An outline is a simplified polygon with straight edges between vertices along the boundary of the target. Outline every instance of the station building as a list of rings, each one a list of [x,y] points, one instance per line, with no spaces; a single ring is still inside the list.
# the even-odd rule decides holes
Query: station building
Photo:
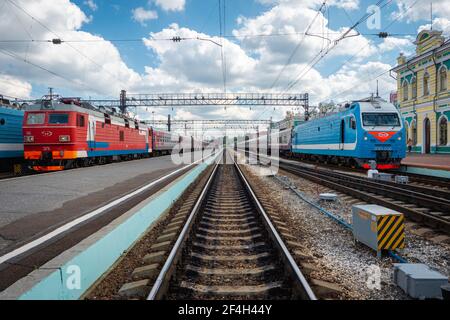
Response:
[[[441,31],[429,30],[424,30],[419,33],[415,42],[416,52],[414,56],[407,59],[402,53],[397,59],[398,65],[392,70],[397,73],[398,105],[403,116],[407,133],[407,140],[411,139],[413,143],[412,152],[419,153],[450,154],[450,134],[449,130],[450,108],[449,74],[450,64],[450,40],[443,37]]]

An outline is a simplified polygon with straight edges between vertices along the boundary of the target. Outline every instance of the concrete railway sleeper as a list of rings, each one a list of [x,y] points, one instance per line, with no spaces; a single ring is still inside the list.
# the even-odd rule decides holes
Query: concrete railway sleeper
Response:
[[[450,220],[448,206],[444,201],[440,207],[437,203],[433,203],[433,208],[439,212],[433,212],[427,206],[431,200],[421,198],[422,200],[417,202],[414,196],[409,195],[409,191],[406,191],[402,194],[400,190],[394,191],[387,187],[388,186],[376,188],[368,183],[356,182],[333,177],[328,171],[324,173],[312,170],[306,170],[294,165],[287,165],[281,162],[280,168],[286,171],[330,188],[344,193],[367,202],[381,205],[403,213],[411,220],[422,223],[428,226],[442,231],[450,235]],[[400,202],[395,200],[402,200]]]
[[[315,300],[316,297],[263,208],[239,167],[235,165],[217,165],[197,200],[150,292],[147,299],[151,300],[158,299],[296,299]]]

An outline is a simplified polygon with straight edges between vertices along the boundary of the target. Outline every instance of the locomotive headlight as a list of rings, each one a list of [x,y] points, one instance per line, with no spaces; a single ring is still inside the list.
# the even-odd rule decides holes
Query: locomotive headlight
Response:
[[[402,139],[401,135],[400,137],[399,135],[398,140],[401,141]]]
[[[30,143],[34,142],[34,136],[24,136],[24,142],[26,143]]]
[[[60,135],[59,137],[59,141],[62,142],[70,142],[70,136],[68,135]]]
[[[368,138],[365,134],[364,139],[366,142],[368,139]]]

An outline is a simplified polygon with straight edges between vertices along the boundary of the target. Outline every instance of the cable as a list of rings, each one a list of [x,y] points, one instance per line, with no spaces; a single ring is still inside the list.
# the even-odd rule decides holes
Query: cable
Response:
[[[35,21],[46,30],[54,35],[59,39],[61,39],[61,37],[39,20],[29,13],[19,5],[14,2],[15,1],[9,0],[4,0],[7,1],[13,5],[20,10],[30,17],[31,19]],[[123,81],[108,71],[109,70],[106,70],[104,66],[99,64],[96,62],[91,58],[87,56],[78,49],[69,43],[66,42],[67,45],[92,63],[96,65],[118,80],[120,84]],[[51,41],[54,43],[57,39],[55,39]]]
[[[23,39],[0,39],[0,43],[26,43],[30,42],[43,43],[51,43],[57,40],[63,43],[89,43],[112,42],[110,43],[119,42],[137,42],[142,43],[142,38],[138,39],[133,39],[95,39],[90,40],[56,39],[29,39],[31,40]],[[314,37],[321,37],[322,33],[310,33],[306,34],[303,32],[295,32],[291,33],[284,33],[262,34],[231,35],[222,35],[223,38],[232,38],[236,39],[245,38],[272,37],[278,37],[302,35]],[[212,35],[207,38],[191,37],[183,37],[161,38],[157,38],[145,39],[148,41],[168,41],[175,42],[191,40],[209,40],[213,38],[217,38],[221,35]],[[386,35],[388,36],[404,37],[411,36],[415,36],[417,33],[394,33]],[[373,36],[380,37],[380,33],[359,33],[360,35],[365,36]],[[335,33],[327,32],[327,34],[332,35],[337,35],[342,33]]]
[[[367,13],[355,23],[345,32],[333,42],[333,43],[324,53],[320,52],[311,61],[307,66],[311,64],[309,67],[304,68],[297,78],[295,80],[288,84],[287,88],[284,92],[291,90],[295,85],[297,85],[300,80],[313,68],[332,50],[344,39],[349,36],[350,32],[356,28],[357,26],[366,21],[373,15],[376,13],[374,12],[370,13]],[[379,8],[381,9],[388,5],[392,0],[390,0]],[[380,0],[375,5],[379,7],[384,0]],[[358,31],[358,35],[351,35],[356,36],[360,35]]]
[[[334,95],[334,97],[340,96],[341,95],[361,85],[374,80],[382,76],[388,72],[390,71],[388,70],[373,78],[372,78],[366,81],[360,82],[356,85],[351,87],[351,88],[344,90],[346,91],[341,91],[338,95]],[[419,0],[416,0],[404,11],[402,15],[397,16],[384,30],[384,32],[386,31],[395,23],[417,4]],[[340,66],[340,68],[342,67],[349,62],[352,58],[356,56],[356,54],[349,59]],[[324,99],[322,100],[325,101],[332,97],[330,95]],[[359,50],[358,49],[359,52],[366,47],[367,47],[368,43],[366,45]]]
[[[275,86],[279,80],[282,74],[290,63],[300,47],[303,43],[305,38],[313,24],[321,12],[323,8],[326,4],[326,1],[324,1],[321,6],[318,10],[315,16],[311,22],[309,24],[305,30],[303,34],[303,36],[297,46],[296,46],[283,67],[278,74],[276,78],[272,84],[270,88],[271,91]]]
[[[222,74],[223,86],[223,90],[226,94],[227,91],[226,78],[226,69],[224,53],[223,46],[223,38],[222,19],[222,5],[221,0],[218,0],[219,22],[220,45],[221,49],[221,56]]]

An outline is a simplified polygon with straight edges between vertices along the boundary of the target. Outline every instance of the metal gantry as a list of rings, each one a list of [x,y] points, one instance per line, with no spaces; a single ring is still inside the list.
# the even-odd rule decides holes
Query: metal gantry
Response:
[[[164,93],[142,94],[128,94],[123,89],[119,100],[110,99],[90,100],[83,101],[98,105],[113,107],[118,107],[123,111],[128,107],[167,107],[204,106],[288,106],[303,107],[306,111],[309,106],[309,97],[308,93],[302,94],[260,93]]]
[[[198,131],[221,130],[219,131],[234,130],[246,130],[251,129],[256,130],[261,127],[269,127],[273,120],[222,120],[170,120],[170,124],[168,120],[151,120],[143,121],[147,124],[153,127],[166,129],[170,127],[171,130]]]

